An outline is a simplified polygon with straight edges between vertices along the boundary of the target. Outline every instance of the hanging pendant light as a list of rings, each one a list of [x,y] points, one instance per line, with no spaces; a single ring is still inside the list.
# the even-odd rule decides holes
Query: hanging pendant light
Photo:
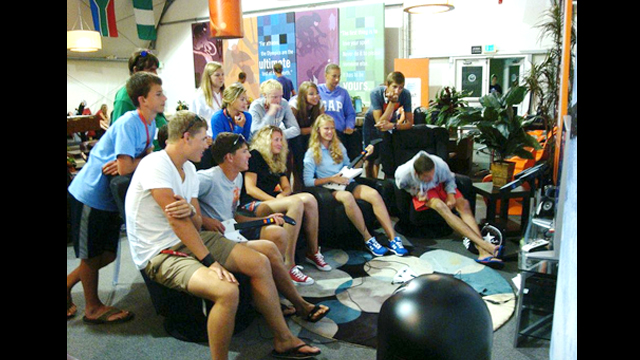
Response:
[[[456,9],[455,8],[452,0],[406,0],[403,4],[403,10],[411,14],[434,14],[446,12]]]
[[[240,0],[209,0],[210,24],[211,37],[226,39],[243,38],[243,32],[242,9]]]
[[[101,34],[97,31],[89,30],[85,30],[83,24],[84,22],[81,15],[80,6],[78,1],[78,19],[71,30],[67,30],[67,49],[74,52],[94,52],[100,50],[102,47]],[[80,25],[80,29],[75,29],[79,21]],[[86,28],[89,28],[88,24]]]

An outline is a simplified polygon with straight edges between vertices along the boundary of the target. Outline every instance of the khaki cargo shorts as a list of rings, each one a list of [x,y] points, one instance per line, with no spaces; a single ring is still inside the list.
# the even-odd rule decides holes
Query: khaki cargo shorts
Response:
[[[187,247],[181,242],[169,250],[188,255],[187,257],[167,254],[159,254],[152,258],[145,268],[145,272],[150,279],[164,286],[180,291],[187,292],[187,286],[192,275],[199,269],[204,267]],[[215,260],[224,266],[230,253],[237,243],[227,239],[223,235],[217,232],[201,232],[200,235],[205,245],[209,250]]]

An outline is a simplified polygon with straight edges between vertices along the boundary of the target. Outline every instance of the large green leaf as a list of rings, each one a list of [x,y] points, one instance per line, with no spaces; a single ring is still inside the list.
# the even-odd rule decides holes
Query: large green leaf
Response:
[[[520,103],[525,99],[525,97],[527,92],[527,88],[523,86],[517,86],[513,87],[504,95],[503,100],[507,108]]]

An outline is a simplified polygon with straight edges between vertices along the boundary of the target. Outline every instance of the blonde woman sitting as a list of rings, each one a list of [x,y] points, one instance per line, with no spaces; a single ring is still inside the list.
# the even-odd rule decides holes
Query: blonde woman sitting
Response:
[[[341,143],[336,133],[334,120],[331,116],[324,114],[318,117],[313,126],[309,143],[309,148],[305,154],[303,176],[305,187],[318,186],[330,183],[347,185],[345,190],[334,191],[333,195],[335,199],[344,205],[346,213],[350,220],[363,237],[368,250],[375,256],[382,256],[386,254],[388,249],[380,245],[374,236],[370,234],[364,222],[363,215],[355,200],[360,199],[371,204],[375,215],[389,239],[391,251],[400,256],[407,254],[407,250],[403,247],[402,240],[396,235],[384,202],[378,191],[365,185],[358,184],[354,180],[341,176],[340,172],[344,166],[348,166],[350,162],[345,146]],[[366,150],[371,154],[373,146],[369,145]]]
[[[285,265],[288,269],[293,282],[300,285],[309,285],[314,283],[313,279],[303,274],[295,263],[295,256],[296,244],[302,225],[307,242],[307,251],[305,260],[323,271],[330,271],[332,267],[325,262],[318,246],[318,206],[314,197],[308,193],[302,193],[292,194],[290,183],[285,173],[288,147],[283,130],[277,126],[269,125],[254,133],[251,145],[251,157],[249,161],[249,167],[244,176],[244,190],[241,200],[244,209],[252,212],[258,217],[263,217],[275,213],[282,213],[294,219],[297,225],[284,224],[290,239],[284,253]]]

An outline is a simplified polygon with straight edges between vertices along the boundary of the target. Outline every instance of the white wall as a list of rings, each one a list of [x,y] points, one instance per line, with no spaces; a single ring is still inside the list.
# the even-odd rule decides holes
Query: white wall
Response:
[[[85,100],[92,113],[96,113],[104,102],[107,104],[109,113],[113,110],[113,101],[116,93],[125,83],[129,76],[129,74],[126,62],[103,61],[67,60],[67,112],[72,111],[77,108],[81,101]]]
[[[497,0],[459,0],[455,2],[456,9],[450,12],[433,15],[411,15],[409,20],[410,52],[410,57],[446,57],[471,55],[471,46],[495,44],[498,50],[497,54],[511,54],[537,52],[549,44],[538,44],[538,38],[540,31],[536,27],[542,20],[541,16],[549,6],[550,0],[530,0],[504,1],[500,5]]]

